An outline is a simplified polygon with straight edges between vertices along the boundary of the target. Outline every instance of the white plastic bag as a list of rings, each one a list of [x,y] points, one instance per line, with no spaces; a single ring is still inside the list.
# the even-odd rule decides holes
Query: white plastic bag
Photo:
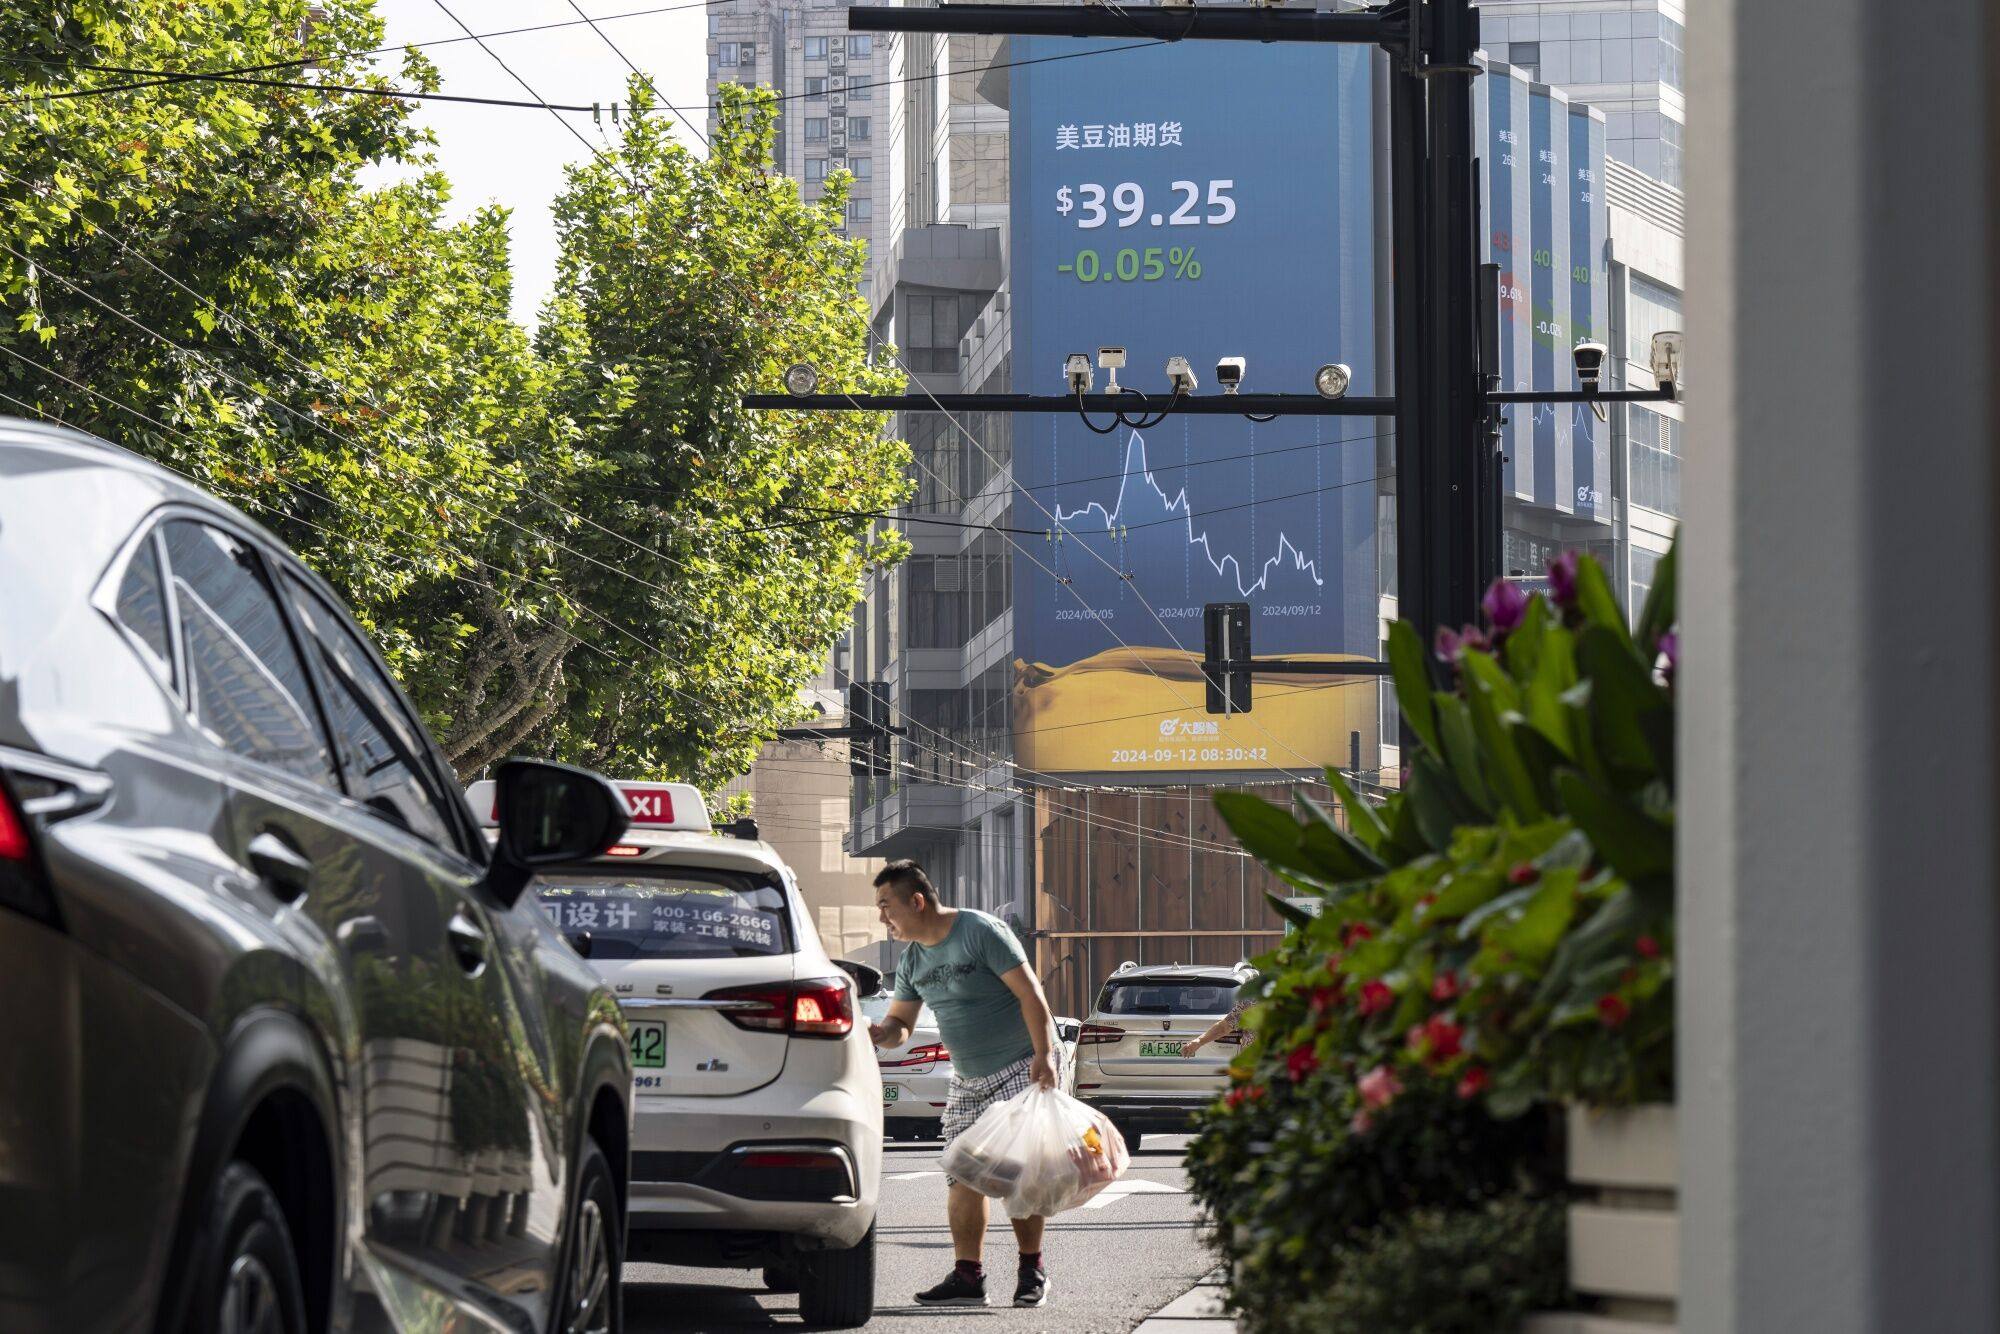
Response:
[[[1118,1130],[1100,1113],[1061,1091],[1038,1086],[990,1107],[947,1148],[941,1163],[947,1175],[984,1195],[1005,1201],[1010,1218],[1047,1217],[1082,1205],[1127,1170],[1130,1154]]]

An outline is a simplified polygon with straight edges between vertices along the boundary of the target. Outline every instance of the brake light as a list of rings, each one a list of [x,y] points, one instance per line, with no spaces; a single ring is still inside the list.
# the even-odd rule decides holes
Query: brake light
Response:
[[[45,827],[99,808],[110,798],[111,782],[105,774],[48,759],[35,753],[0,747],[0,907],[17,911],[55,927],[62,925],[53,891],[45,875],[30,834],[30,819]]]
[[[1117,1026],[1086,1022],[1082,1027],[1078,1040],[1078,1046],[1116,1043],[1125,1037],[1125,1030]]]
[[[31,857],[25,822],[4,785],[0,785],[0,861],[26,867]]]
[[[843,977],[730,988],[709,993],[705,999],[733,1002],[732,1007],[719,1012],[732,1024],[751,1031],[779,1032],[801,1037],[844,1037],[854,1029],[851,993]]]
[[[926,1044],[910,1049],[902,1058],[892,1059],[881,1059],[878,1064],[883,1067],[903,1067],[940,1062],[949,1062],[951,1058],[948,1049],[941,1044]]]
[[[643,849],[637,846],[629,845],[613,845],[605,850],[604,855],[610,857],[636,857],[642,855]]]

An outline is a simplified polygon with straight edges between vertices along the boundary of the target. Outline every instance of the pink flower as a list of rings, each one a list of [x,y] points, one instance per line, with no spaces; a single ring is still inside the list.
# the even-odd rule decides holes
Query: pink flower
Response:
[[[1531,602],[1529,595],[1518,583],[1502,577],[1492,583],[1482,599],[1482,608],[1495,634],[1504,636],[1520,626]]]
[[[1387,985],[1379,980],[1370,980],[1361,986],[1358,1004],[1359,1014],[1365,1018],[1387,1010],[1394,1004],[1394,993]]]
[[[1661,953],[1661,949],[1656,939],[1649,935],[1641,935],[1635,942],[1635,948],[1640,955],[1647,959],[1657,959]]]
[[[1445,1061],[1462,1053],[1463,1027],[1452,1022],[1446,1015],[1439,1014],[1431,1017],[1424,1027],[1424,1036],[1428,1044],[1432,1061]]]
[[[1508,871],[1508,880],[1511,885],[1518,887],[1524,887],[1535,883],[1539,877],[1539,870],[1530,863],[1524,862],[1515,865]]]
[[[1476,1065],[1467,1069],[1457,1085],[1456,1090],[1457,1096],[1463,1100],[1469,1100],[1479,1095],[1490,1085],[1490,1075],[1484,1068]]]
[[[1596,1004],[1600,1020],[1605,1028],[1614,1030],[1622,1026],[1630,1018],[1630,1006],[1624,999],[1614,994],[1607,994],[1599,997]]]
[[[1356,1135],[1365,1135],[1373,1128],[1373,1119],[1369,1112],[1363,1110],[1356,1112],[1350,1121],[1350,1131]]]
[[[1403,1090],[1403,1086],[1387,1065],[1379,1065],[1359,1078],[1357,1087],[1365,1107],[1371,1109],[1378,1109],[1388,1106]]]
[[[1434,977],[1430,992],[1431,998],[1441,1002],[1453,1000],[1459,993],[1460,985],[1456,973],[1448,969],[1440,972]]]
[[[1314,988],[1309,996],[1309,1009],[1316,1015],[1324,1013],[1338,1005],[1344,998],[1344,989],[1341,985]]]
[[[1287,1059],[1287,1073],[1294,1083],[1300,1082],[1319,1067],[1319,1059],[1310,1044],[1302,1044],[1290,1053]]]
[[[1374,938],[1374,930],[1366,923],[1357,921],[1347,924],[1343,931],[1343,945],[1350,947],[1358,941],[1364,941]]]
[[[1552,598],[1559,608],[1569,609],[1575,606],[1578,598],[1578,578],[1579,558],[1576,552],[1568,551],[1549,562],[1547,570]]]

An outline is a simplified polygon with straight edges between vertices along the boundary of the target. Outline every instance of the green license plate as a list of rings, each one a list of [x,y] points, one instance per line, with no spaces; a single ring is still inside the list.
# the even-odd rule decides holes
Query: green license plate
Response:
[[[1145,1057],[1180,1057],[1183,1045],[1181,1041],[1150,1041],[1140,1043],[1140,1056]]]
[[[630,1024],[630,1043],[632,1063],[635,1069],[659,1069],[664,1067],[665,1032],[663,1023],[655,1022],[638,1022]]]
[[[893,1085],[885,1085],[883,1091],[883,1102],[897,1102],[900,1097],[900,1087]]]

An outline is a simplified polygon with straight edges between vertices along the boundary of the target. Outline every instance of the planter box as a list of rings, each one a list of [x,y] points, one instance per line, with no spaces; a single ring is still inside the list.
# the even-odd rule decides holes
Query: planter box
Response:
[[[1660,1334],[1674,1327],[1679,1272],[1678,1161],[1675,1109],[1670,1104],[1609,1111],[1572,1107],[1568,1115],[1568,1175],[1581,1196],[1569,1211],[1569,1284],[1593,1311],[1541,1314],[1528,1321],[1525,1334]]]

